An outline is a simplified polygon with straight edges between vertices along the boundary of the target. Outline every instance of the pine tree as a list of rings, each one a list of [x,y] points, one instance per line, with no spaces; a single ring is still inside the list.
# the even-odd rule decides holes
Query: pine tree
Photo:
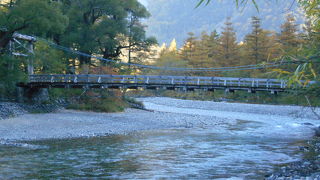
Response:
[[[190,32],[189,31],[188,36],[189,36],[185,42],[185,43],[181,50],[180,55],[181,59],[186,61],[188,62],[193,58],[195,54],[194,55],[196,43],[196,36],[195,38],[194,33]]]
[[[260,64],[258,63],[264,62],[268,60],[269,54],[270,40],[271,40],[269,32],[262,29],[261,26],[261,20],[257,17],[253,16],[255,17],[252,17],[252,32],[245,37],[245,42],[246,56],[250,64]]]
[[[239,64],[238,49],[237,45],[236,34],[233,28],[232,23],[230,20],[230,18],[227,18],[227,20],[225,23],[225,27],[224,27],[220,37],[219,40],[220,47],[219,48],[219,53],[218,57],[220,66],[232,66],[237,65]]]
[[[279,35],[278,39],[280,44],[281,44],[281,48],[286,56],[288,54],[292,54],[297,55],[297,52],[300,41],[298,37],[298,25],[295,23],[295,19],[293,15],[289,14],[287,17],[286,21],[281,27],[281,32]]]

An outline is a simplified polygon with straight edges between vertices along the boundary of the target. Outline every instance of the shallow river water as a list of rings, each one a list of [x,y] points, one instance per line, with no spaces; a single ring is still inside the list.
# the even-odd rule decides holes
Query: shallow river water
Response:
[[[40,146],[35,149],[31,149],[12,147],[0,147],[0,179],[13,178],[61,178],[65,177],[72,178],[93,178],[104,177],[126,179],[145,179],[164,178],[181,179],[185,178],[190,179],[235,178],[251,178],[261,179],[267,172],[272,170],[272,166],[279,162],[283,163],[292,161],[299,157],[291,141],[287,141],[279,139],[269,139],[253,138],[249,136],[242,136],[222,135],[206,129],[192,129],[188,130],[167,130],[138,133],[125,136],[118,136],[94,138],[87,138],[63,140],[52,140],[32,142],[32,144]]]
[[[22,147],[0,146],[0,179],[35,179],[39,178],[43,179],[70,178],[79,179],[96,178],[119,179],[235,179],[263,179],[266,174],[270,173],[277,164],[292,162],[302,157],[298,150],[305,137],[299,135],[307,129],[301,124],[304,120],[283,120],[277,124],[272,119],[267,123],[263,122],[263,117],[258,116],[257,122],[249,118],[242,120],[238,119],[235,124],[224,124],[216,128],[208,127],[189,127],[181,129],[175,129],[144,131],[137,132],[126,135],[117,135],[102,137],[66,139],[62,140],[47,140],[27,142],[29,146]],[[174,111],[174,109],[168,109],[156,107],[163,111]],[[204,114],[209,112],[197,111]],[[233,116],[227,112],[226,116]],[[189,115],[192,111],[186,111]],[[206,115],[210,118],[210,113]]]

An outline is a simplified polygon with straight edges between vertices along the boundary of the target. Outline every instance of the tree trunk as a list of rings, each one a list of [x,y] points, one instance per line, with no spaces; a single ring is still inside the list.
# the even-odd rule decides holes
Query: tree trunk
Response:
[[[6,32],[0,31],[0,54],[2,54],[4,50],[9,43],[11,38],[12,38],[13,33],[9,32]]]

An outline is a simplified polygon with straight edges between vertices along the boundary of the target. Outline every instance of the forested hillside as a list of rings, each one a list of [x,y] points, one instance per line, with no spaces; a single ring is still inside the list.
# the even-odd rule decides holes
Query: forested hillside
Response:
[[[262,28],[263,21],[256,16],[251,17],[250,28],[250,32],[246,34],[241,43],[237,39],[237,33],[230,17],[225,21],[220,34],[216,31],[208,32],[203,31],[199,37],[192,32],[188,33],[188,37],[184,41],[182,48],[172,47],[177,44],[173,42],[170,46],[166,48],[161,52],[160,57],[155,64],[156,66],[173,67],[209,68],[205,70],[199,72],[193,71],[180,72],[180,74],[190,74],[200,76],[222,76],[245,77],[254,77],[275,78],[278,74],[279,69],[274,69],[277,67],[268,68],[264,68],[264,64],[277,63],[289,71],[294,71],[296,65],[290,64],[280,64],[287,61],[286,56],[298,58],[300,52],[303,46],[309,43],[307,37],[309,36],[308,25],[303,31],[299,31],[299,25],[292,14],[286,16],[283,24],[279,25],[279,32],[271,31]],[[232,71],[214,70],[215,68],[236,67],[236,66],[245,67],[252,67],[247,70],[237,69]],[[170,74],[170,71],[162,71],[163,74]],[[249,65],[256,65],[259,67],[253,66]],[[156,71],[155,73],[160,73]]]
[[[258,16],[262,21],[261,27],[268,30],[280,31],[280,25],[284,23],[286,15],[289,13],[293,13],[299,24],[304,23],[305,16],[297,2],[293,1],[278,1],[274,0],[268,1],[257,1],[259,9],[259,13],[253,4],[249,3],[246,6],[242,5],[238,8],[236,7],[235,2],[230,0],[220,1],[214,1],[207,6],[202,6],[196,9],[197,1],[193,0],[145,0],[147,2],[147,7],[152,15],[146,22],[148,26],[147,32],[149,35],[156,36],[160,44],[165,43],[169,43],[175,37],[180,48],[186,38],[188,32],[194,32],[196,36],[200,35],[202,31],[210,32],[214,30],[221,32],[227,17],[231,17],[231,20],[234,24],[234,28],[237,33],[237,38],[240,42],[248,32],[252,31],[250,28],[251,16]]]
[[[302,104],[312,104],[311,100],[315,103],[319,104],[319,94],[317,88],[317,83],[303,90],[300,88],[305,86],[311,81],[318,81],[319,65],[319,40],[319,26],[318,19],[319,13],[315,9],[317,2],[299,1],[309,18],[302,22],[296,16],[295,11],[292,11],[284,16],[277,16],[277,23],[282,22],[276,27],[272,26],[272,31],[267,28],[262,24],[269,20],[265,17],[259,18],[263,13],[251,17],[248,25],[244,25],[250,32],[240,31],[243,37],[239,39],[238,31],[236,27],[239,22],[233,23],[231,17],[225,19],[222,27],[220,31],[204,31],[199,35],[196,33],[197,29],[188,33],[186,38],[183,39],[182,48],[172,48],[172,42],[169,48],[163,50],[159,59],[155,64],[156,66],[203,68],[207,68],[207,70],[188,71],[188,72],[177,71],[173,72],[167,71],[152,71],[149,73],[158,74],[172,74],[179,75],[210,76],[241,77],[266,78],[279,78],[286,79],[291,88],[300,87],[295,91],[291,91],[292,94],[285,94],[280,102],[284,103],[303,102]],[[254,102],[264,102],[267,98],[273,102],[270,96],[265,94],[249,95],[241,95],[237,94],[227,95],[233,99],[255,99]],[[217,2],[212,0],[210,6],[206,7],[217,6]],[[234,67],[236,66],[240,67],[229,70],[223,69],[227,67]],[[258,11],[263,12],[263,6],[258,5]],[[225,97],[225,96],[215,92],[214,96]],[[203,13],[201,17],[206,18],[209,16]],[[199,9],[204,7],[200,5]],[[271,62],[272,66],[268,66]],[[253,8],[257,11],[256,7]]]

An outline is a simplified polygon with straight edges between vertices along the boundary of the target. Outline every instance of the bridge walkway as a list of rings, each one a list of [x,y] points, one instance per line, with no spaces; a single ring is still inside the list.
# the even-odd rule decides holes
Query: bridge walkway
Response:
[[[30,75],[28,84],[21,85],[33,88],[100,88],[119,89],[123,88],[132,89],[156,89],[179,90],[192,91],[199,89],[207,91],[224,90],[227,92],[233,92],[237,90],[246,91],[253,93],[257,91],[267,91],[273,94],[284,91],[288,88],[285,80],[271,79],[245,78],[215,77],[203,77],[181,76],[163,76],[141,75],[95,75],[92,74],[88,75]]]

